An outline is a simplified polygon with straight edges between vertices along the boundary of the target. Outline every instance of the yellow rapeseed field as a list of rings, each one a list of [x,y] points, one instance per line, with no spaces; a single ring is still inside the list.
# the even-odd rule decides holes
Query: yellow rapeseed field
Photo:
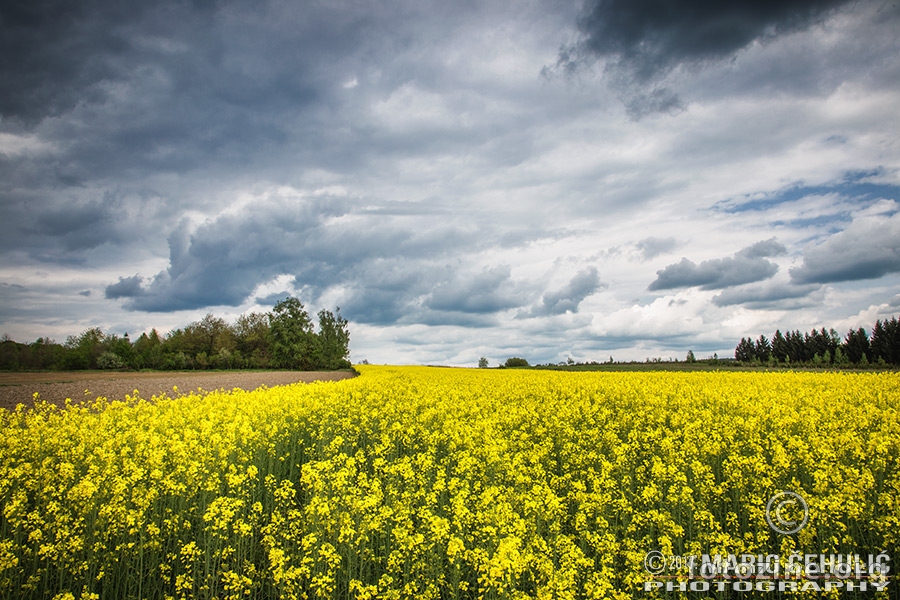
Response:
[[[897,553],[900,524],[900,380],[898,373],[701,372],[588,373],[363,366],[357,379],[194,396],[99,400],[92,406],[60,409],[47,405],[0,414],[0,597],[61,599],[192,598],[648,598],[665,596],[665,589],[645,590],[647,551],[676,556],[694,554]],[[782,489],[800,493],[809,505],[809,524],[796,534],[780,535],[766,524],[766,501]],[[752,597],[727,591],[717,597]]]

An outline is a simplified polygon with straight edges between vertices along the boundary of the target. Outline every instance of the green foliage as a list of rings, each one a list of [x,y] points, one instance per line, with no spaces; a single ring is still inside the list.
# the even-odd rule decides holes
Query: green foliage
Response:
[[[302,303],[297,298],[289,297],[276,305],[269,317],[269,347],[273,364],[278,367],[304,370],[349,368],[349,339],[348,322],[341,316],[339,307],[334,313],[323,309],[318,313],[319,325],[319,333],[314,332],[312,322]]]
[[[246,366],[252,368],[265,368],[269,366],[269,346],[268,341],[270,332],[268,314],[252,312],[238,317],[233,327],[237,348],[241,356],[245,357]]]
[[[160,369],[163,365],[163,344],[155,328],[148,334],[143,332],[133,346],[135,356],[133,364],[134,368]]]
[[[313,357],[316,350],[316,341],[311,320],[302,303],[297,298],[289,297],[276,304],[269,318],[269,328],[270,348],[274,366],[281,368],[307,370],[311,369],[313,365]]]
[[[349,356],[349,339],[348,322],[341,316],[339,307],[334,313],[323,309],[318,313],[319,323],[319,331],[317,336],[314,359],[315,368],[332,370],[350,367]]]
[[[99,356],[97,360],[97,367],[100,369],[122,369],[126,366],[124,361],[116,354],[112,352],[106,351]]]
[[[806,366],[853,366],[866,368],[872,365],[889,366],[900,366],[900,323],[895,316],[888,320],[876,321],[870,337],[864,328],[851,329],[842,340],[835,330],[822,328],[804,334],[797,330],[783,333],[778,329],[773,336],[768,355],[774,358],[774,364]],[[742,338],[735,350],[735,360],[746,363],[764,362],[768,343],[764,336],[760,336],[754,345],[752,338]]]
[[[762,363],[767,362],[771,353],[771,346],[768,340],[764,335],[760,335],[755,344],[755,356],[756,360]]]
[[[102,352],[102,344],[104,340],[104,335],[99,328],[91,328],[86,330],[79,336],[69,336],[65,345],[66,351],[65,368],[73,370],[80,369],[91,369],[97,367],[97,359]]]
[[[487,358],[483,356],[479,358],[478,364],[478,368],[488,368],[489,364],[489,362]]]
[[[530,366],[527,360],[523,358],[517,357],[510,357],[504,362],[504,367],[509,368],[524,367],[528,367]]]
[[[859,363],[863,357],[867,355],[869,351],[869,340],[864,328],[860,328],[855,331],[849,331],[845,339],[844,346],[849,360],[853,363]]]
[[[742,338],[735,350],[735,360],[742,362],[750,362],[754,360],[756,356],[756,348],[753,342],[750,338]]]
[[[318,313],[318,333],[313,330],[313,323],[301,302],[295,298],[289,297],[276,305],[271,313],[250,313],[239,316],[231,326],[222,318],[208,314],[201,320],[172,331],[163,339],[156,329],[143,333],[132,343],[126,332],[123,337],[112,334],[104,334],[100,328],[89,328],[77,336],[69,336],[63,345],[42,337],[32,344],[20,344],[4,336],[0,341],[0,370],[158,369],[168,370],[265,368],[312,369],[330,370],[350,367],[348,322],[340,313],[339,308],[334,311],[322,310]]]

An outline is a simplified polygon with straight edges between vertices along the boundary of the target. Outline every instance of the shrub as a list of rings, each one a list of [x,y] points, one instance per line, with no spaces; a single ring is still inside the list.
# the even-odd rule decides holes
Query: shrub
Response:
[[[527,360],[523,358],[517,357],[510,357],[505,361],[504,366],[508,368],[521,367],[528,367],[530,366]]]
[[[118,355],[112,352],[107,351],[100,354],[97,360],[97,365],[99,369],[123,369],[126,365]]]

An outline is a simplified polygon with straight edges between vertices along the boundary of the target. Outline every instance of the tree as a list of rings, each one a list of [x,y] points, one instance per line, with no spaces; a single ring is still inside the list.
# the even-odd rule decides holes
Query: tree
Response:
[[[692,350],[693,349],[689,350],[686,356],[685,361],[688,363],[695,363],[696,359]]]
[[[828,340],[828,350],[833,357],[837,349],[841,343],[841,339],[839,334],[832,328],[827,332]]]
[[[149,334],[143,332],[134,345],[134,350],[136,354],[135,363],[140,368],[160,369],[163,364],[163,344],[155,327]]]
[[[349,332],[347,328],[348,322],[341,316],[339,306],[334,313],[323,309],[318,313],[319,323],[319,331],[317,335],[314,362],[314,367],[329,370],[351,367],[349,360]]]
[[[884,363],[900,364],[900,324],[895,316],[891,320],[877,321],[873,329],[870,341],[870,348],[869,357],[872,362],[877,363],[880,361]]]
[[[788,348],[788,355],[792,363],[801,363],[811,359],[811,354],[807,355],[807,350],[805,338],[798,330],[788,332],[785,336]]]
[[[504,366],[508,368],[521,367],[526,367],[530,366],[527,360],[523,358],[517,357],[510,357],[505,361]]]
[[[0,341],[0,369],[9,370],[19,370],[20,366],[20,345],[14,341],[5,333]]]
[[[788,356],[788,344],[780,330],[776,330],[772,340],[772,354],[777,362],[785,362]]]
[[[861,327],[855,331],[851,329],[845,338],[844,347],[845,352],[848,358],[851,363],[859,363],[863,356],[867,355],[869,351],[869,339],[864,329]]]
[[[67,351],[65,347],[48,338],[38,338],[35,342],[29,345],[29,350],[27,354],[21,362],[29,368],[39,369],[58,368],[66,368],[67,355]]]
[[[489,364],[489,362],[487,358],[483,356],[479,358],[478,364],[478,368],[488,368]]]
[[[224,319],[207,313],[201,321],[191,323],[182,331],[183,339],[181,345],[181,350],[185,351],[189,356],[194,357],[203,352],[208,356],[215,355],[222,346],[230,350],[234,349],[236,345],[233,339],[233,335]]]
[[[134,368],[136,365],[136,360],[137,356],[133,345],[130,340],[127,331],[121,339],[116,336],[109,336],[106,341],[110,351],[120,358],[124,367],[129,367]]]
[[[877,320],[873,328],[870,340],[870,352],[875,363],[880,359],[886,362],[890,359],[889,342],[886,330],[879,319]]]
[[[771,346],[768,340],[764,335],[760,335],[755,344],[755,357],[759,362],[764,363],[768,361],[771,354]]]
[[[749,338],[742,338],[735,350],[735,360],[742,362],[749,362],[753,361],[756,355],[756,349],[753,341]]]
[[[113,352],[105,351],[97,358],[97,366],[101,369],[121,369],[126,366],[120,356]]]
[[[69,336],[66,342],[65,368],[73,370],[97,368],[97,359],[103,351],[103,344],[105,336],[100,328],[95,327],[85,330],[79,337]]]
[[[269,316],[269,327],[270,351],[273,363],[278,367],[291,369],[308,370],[313,369],[313,357],[316,345],[316,338],[310,318],[303,305],[297,298],[289,297],[276,304]]]
[[[846,355],[843,350],[843,346],[838,346],[835,352],[834,359],[834,364],[842,366],[848,364],[848,361]]]
[[[245,358],[250,368],[263,368],[269,365],[269,322],[267,314],[252,312],[238,317],[233,327],[238,349]]]

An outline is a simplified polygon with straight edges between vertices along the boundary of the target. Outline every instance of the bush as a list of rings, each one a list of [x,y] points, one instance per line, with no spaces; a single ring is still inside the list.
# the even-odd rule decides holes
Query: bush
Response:
[[[100,354],[97,360],[97,367],[100,369],[123,369],[126,365],[118,355],[112,352],[107,351]]]
[[[528,367],[530,366],[527,360],[523,358],[517,357],[510,357],[505,361],[504,366],[508,368],[523,367]]]

